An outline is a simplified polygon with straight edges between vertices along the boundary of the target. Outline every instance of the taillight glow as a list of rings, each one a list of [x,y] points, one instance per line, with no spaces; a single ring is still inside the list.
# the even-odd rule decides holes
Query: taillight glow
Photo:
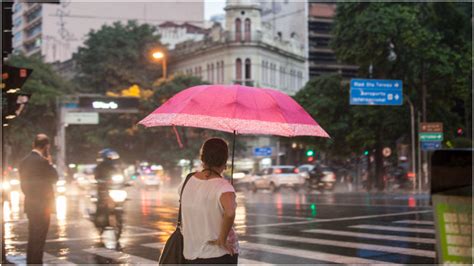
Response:
[[[277,174],[281,174],[282,172],[282,170],[280,169],[274,169],[274,173]]]

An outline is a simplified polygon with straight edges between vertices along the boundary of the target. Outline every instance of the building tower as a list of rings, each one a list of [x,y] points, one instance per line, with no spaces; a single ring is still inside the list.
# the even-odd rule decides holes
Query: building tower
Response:
[[[252,37],[255,37],[255,34],[251,34],[261,30],[261,11],[260,4],[256,3],[251,0],[227,0],[226,6],[224,9],[226,13],[225,29],[231,34],[231,39],[235,41],[251,41]]]

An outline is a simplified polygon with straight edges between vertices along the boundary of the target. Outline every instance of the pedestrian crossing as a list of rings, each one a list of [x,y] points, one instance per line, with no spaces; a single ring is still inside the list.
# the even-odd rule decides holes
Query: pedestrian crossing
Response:
[[[433,221],[413,220],[396,220],[371,224],[366,221],[362,221],[358,224],[354,224],[326,227],[304,228],[291,235],[287,232],[283,231],[272,232],[271,230],[262,232],[256,231],[240,237],[241,253],[239,259],[239,265],[270,265],[282,263],[283,260],[298,263],[312,264],[327,263],[354,264],[390,264],[423,263],[434,263],[435,254],[434,247],[435,242],[433,225]],[[161,251],[164,246],[163,242],[145,242],[124,251],[118,251],[100,247],[89,247],[82,249],[84,253],[108,259],[121,264],[149,264],[156,265]],[[73,259],[64,257],[58,258],[49,253],[45,253],[45,264],[52,265],[52,264],[71,265],[91,263],[87,261],[74,261]],[[154,256],[145,258],[141,256],[153,252]],[[155,251],[148,251],[142,249],[152,249]]]

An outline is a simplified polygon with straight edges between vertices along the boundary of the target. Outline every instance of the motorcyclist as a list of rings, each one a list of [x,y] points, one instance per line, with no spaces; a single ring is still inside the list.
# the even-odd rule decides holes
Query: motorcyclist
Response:
[[[112,177],[117,171],[117,164],[120,157],[116,151],[107,148],[102,150],[98,153],[97,162],[98,162],[97,166],[94,171],[95,178],[97,182],[97,198],[96,221],[96,225],[109,225],[109,205],[111,202],[109,195],[109,187],[112,182]]]

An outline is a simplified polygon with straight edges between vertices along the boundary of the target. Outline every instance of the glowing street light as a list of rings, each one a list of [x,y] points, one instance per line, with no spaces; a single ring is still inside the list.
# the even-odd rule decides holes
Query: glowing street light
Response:
[[[152,55],[153,59],[157,60],[161,60],[162,62],[163,75],[163,79],[166,79],[167,73],[167,68],[166,55],[161,51],[155,51],[151,53],[153,54]]]

